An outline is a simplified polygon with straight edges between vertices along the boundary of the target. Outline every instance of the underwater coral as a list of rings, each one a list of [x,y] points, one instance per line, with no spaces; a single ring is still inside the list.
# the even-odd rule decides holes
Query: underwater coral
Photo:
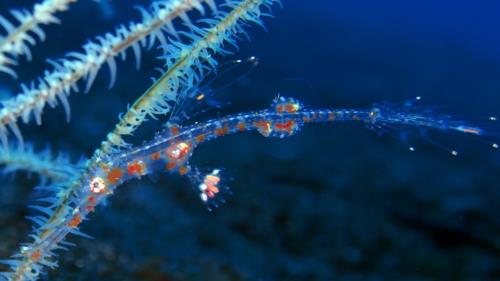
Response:
[[[3,273],[4,280],[300,280],[444,280],[494,280],[499,277],[498,210],[497,172],[498,135],[495,99],[485,95],[480,103],[469,96],[443,95],[443,99],[432,98],[445,87],[432,81],[414,82],[420,79],[433,79],[410,69],[425,69],[424,59],[402,63],[406,52],[392,53],[390,47],[375,51],[377,39],[363,49],[346,15],[328,10],[352,8],[345,4],[306,5],[296,1],[256,0],[170,0],[130,3],[45,0],[25,10],[13,6],[31,3],[3,3],[0,8],[13,9],[0,19],[4,34],[0,46],[0,70],[6,85],[0,115],[1,162],[6,176],[18,175],[2,187]],[[321,19],[335,15],[338,20],[314,27],[308,24],[311,13]],[[345,42],[338,48],[324,30],[337,25],[336,35]],[[428,106],[445,102],[451,96],[457,109]],[[428,86],[417,90],[404,90],[403,82]],[[422,46],[427,40],[416,40],[402,46]],[[380,77],[399,78],[390,84]],[[295,72],[301,73],[302,78],[289,78]],[[322,61],[336,63],[318,67]],[[466,57],[454,49],[458,58]],[[52,111],[46,107],[63,107]]]

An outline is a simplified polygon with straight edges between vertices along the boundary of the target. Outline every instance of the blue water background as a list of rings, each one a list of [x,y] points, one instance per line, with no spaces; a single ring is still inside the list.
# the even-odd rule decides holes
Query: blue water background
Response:
[[[60,269],[51,271],[45,280],[444,280],[500,280],[500,228],[499,153],[489,149],[489,142],[453,136],[437,136],[437,146],[421,140],[415,153],[395,137],[380,136],[358,124],[309,125],[297,136],[282,140],[264,138],[255,132],[229,136],[201,146],[194,155],[190,164],[206,168],[223,168],[234,194],[223,207],[208,213],[184,178],[164,174],[156,182],[147,178],[126,184],[83,225],[82,229],[96,239],[71,238],[79,247],[61,254]],[[400,102],[419,95],[424,98],[423,106],[433,106],[435,111],[465,115],[465,120],[483,120],[500,112],[500,4],[495,1],[308,1],[290,0],[273,9],[274,19],[264,19],[267,31],[254,27],[249,29],[251,42],[241,41],[239,52],[220,61],[257,56],[261,65],[218,95],[228,106],[195,116],[200,120],[243,111],[267,108],[276,94],[295,96],[309,107],[345,107],[364,108],[381,101]],[[140,70],[136,71],[130,51],[125,62],[118,62],[117,84],[108,91],[109,74],[107,68],[102,69],[89,95],[71,94],[72,122],[66,124],[62,108],[45,109],[43,126],[21,125],[25,138],[40,148],[48,144],[54,151],[68,154],[75,160],[81,156],[89,157],[117,121],[118,116],[151,84],[150,77],[158,77],[159,49],[144,53]],[[47,27],[47,41],[33,48],[33,61],[20,58],[19,81],[29,82],[51,67],[44,60],[59,58],[68,51],[79,51],[86,40],[114,29],[117,24],[140,19],[133,5],[147,6],[148,1],[114,1],[102,3],[82,0],[61,16],[63,24]],[[22,174],[3,189],[1,215],[5,240],[1,248],[2,258],[7,257],[27,235],[30,225],[23,217],[31,212],[25,207],[36,197],[31,191],[37,179],[26,180]],[[20,83],[2,75],[0,81],[4,95],[18,93]],[[165,119],[146,126],[133,140],[137,143],[151,137]],[[15,7],[30,7],[30,1],[11,1],[0,2],[0,15]],[[446,149],[461,148],[459,157],[452,157]]]

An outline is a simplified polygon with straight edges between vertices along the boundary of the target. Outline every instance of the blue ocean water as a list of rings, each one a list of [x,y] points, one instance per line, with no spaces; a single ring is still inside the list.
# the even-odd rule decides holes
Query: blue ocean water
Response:
[[[230,136],[199,146],[190,162],[204,168],[225,168],[234,195],[219,209],[209,213],[184,178],[166,174],[153,181],[147,178],[126,184],[81,227],[96,239],[70,238],[79,245],[60,256],[59,269],[50,271],[44,280],[431,280],[500,280],[500,193],[498,189],[500,151],[489,150],[489,144],[478,139],[440,135],[435,145],[421,139],[416,152],[410,152],[403,142],[387,134],[380,136],[358,124],[308,125],[298,135],[282,140],[264,138],[255,132]],[[252,40],[239,43],[240,51],[219,61],[258,56],[260,63],[257,68],[217,95],[227,106],[194,116],[198,121],[237,112],[267,108],[278,93],[296,97],[309,107],[330,107],[365,108],[382,101],[399,102],[419,96],[435,111],[462,115],[469,121],[499,114],[500,93],[500,5],[494,1],[315,1],[283,0],[283,8],[273,7],[274,19],[265,19],[266,30],[252,26],[248,32]],[[150,78],[160,76],[155,68],[162,67],[159,49],[144,52],[140,70],[136,70],[131,51],[126,61],[118,63],[117,85],[108,90],[109,75],[106,67],[101,71],[89,94],[75,93],[71,95],[72,121],[66,124],[63,108],[45,109],[43,126],[27,125],[20,126],[26,139],[41,148],[48,144],[56,152],[67,153],[74,159],[90,156],[126,109],[151,83]],[[0,82],[5,95],[18,93],[19,83],[32,81],[50,67],[44,60],[60,58],[69,51],[79,51],[86,41],[112,30],[119,24],[141,19],[134,5],[147,6],[150,1],[89,1],[81,0],[60,16],[63,24],[47,27],[47,40],[33,48],[33,60],[20,59],[18,68],[19,82],[2,74]],[[21,174],[4,186],[0,216],[3,226],[0,252],[3,259],[14,252],[19,242],[25,240],[31,225],[23,218],[30,212],[26,207],[36,196],[32,191],[37,182]],[[132,139],[138,143],[151,137],[165,119],[150,124]],[[0,4],[0,14],[5,15],[12,8],[31,7],[31,1],[5,1]],[[461,147],[459,158],[451,156],[446,149]]]

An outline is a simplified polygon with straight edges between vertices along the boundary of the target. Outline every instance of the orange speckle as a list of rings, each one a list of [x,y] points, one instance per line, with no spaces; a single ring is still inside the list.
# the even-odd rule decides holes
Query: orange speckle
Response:
[[[295,124],[295,122],[291,120],[288,120],[288,121],[280,123],[275,123],[274,126],[276,130],[281,131],[285,131],[289,133],[292,133],[293,128]]]
[[[276,110],[278,113],[282,113],[284,110],[283,105],[280,104],[276,106]]]
[[[205,134],[201,134],[201,135],[196,136],[196,138],[195,138],[197,142],[203,142],[205,139]]]
[[[123,172],[121,169],[114,167],[116,168],[112,168],[110,172],[108,174],[108,181],[112,184],[116,184],[123,176]]]
[[[38,262],[39,261],[41,257],[41,253],[40,250],[35,250],[30,256],[30,260],[34,262]]]
[[[161,153],[159,152],[156,152],[152,153],[150,157],[151,157],[152,160],[156,161],[160,159],[161,155]]]
[[[225,133],[222,131],[222,128],[219,128],[215,129],[215,135],[217,136],[221,136]]]
[[[228,125],[226,123],[223,127],[219,128],[218,127],[215,131],[215,133],[217,136],[221,136],[228,133],[229,131]]]
[[[294,113],[298,111],[299,107],[297,104],[293,103],[291,104],[286,104],[285,107],[285,111],[289,113]]]
[[[237,127],[239,131],[244,131],[246,128],[246,124],[243,122],[241,122],[237,124]]]
[[[219,136],[223,136],[225,134],[223,129],[221,128],[222,129],[217,129],[215,132],[216,135]]]
[[[216,185],[220,182],[220,178],[218,176],[210,174],[205,177],[204,182],[203,182],[206,187],[206,190],[204,191],[207,195],[207,196],[211,198],[215,196],[215,194],[219,193],[219,189]]]
[[[78,226],[81,222],[82,220],[80,215],[78,214],[77,214],[69,221],[68,225],[73,228],[79,227]]]
[[[170,131],[172,135],[178,135],[179,133],[179,128],[174,126],[170,128]]]
[[[174,162],[168,162],[166,165],[166,170],[170,170],[168,171],[172,170],[176,167],[176,163]]]
[[[259,128],[264,128],[268,127],[268,126],[270,123],[266,121],[256,121],[258,122],[254,122],[254,125]]]
[[[271,133],[272,132],[271,123],[267,121],[262,121],[264,120],[260,121],[254,122],[254,125],[263,136],[268,137]]]
[[[145,173],[146,164],[143,161],[137,160],[127,164],[127,171],[129,175],[133,175],[135,174],[140,175],[144,175]]]
[[[94,196],[91,195],[87,197],[88,206],[87,204],[85,207],[86,211],[91,212],[95,211],[94,210],[95,205],[96,207],[96,200]]]
[[[188,172],[188,168],[184,166],[183,166],[179,168],[179,173],[181,176],[186,174]]]
[[[217,176],[209,174],[205,178],[204,183],[208,185],[211,184],[215,184],[215,185],[219,183],[220,182],[220,178]]]
[[[208,185],[207,188],[214,194],[220,193],[219,192],[219,188],[217,186],[213,185]]]

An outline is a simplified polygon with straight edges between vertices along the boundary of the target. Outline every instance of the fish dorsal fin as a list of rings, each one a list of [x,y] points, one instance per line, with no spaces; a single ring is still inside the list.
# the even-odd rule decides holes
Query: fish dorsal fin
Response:
[[[302,104],[296,99],[290,97],[286,97],[278,95],[273,101],[272,105],[271,106],[272,110],[273,110],[278,113],[295,113],[299,111],[303,108]]]
[[[270,111],[266,111],[266,113],[273,112],[278,113],[278,116],[273,116],[268,114],[264,114],[269,118],[255,122],[254,123],[258,132],[265,137],[273,137],[282,138],[294,135],[300,130],[303,124],[303,123],[299,117],[293,115],[296,113],[300,113],[303,107],[299,101],[293,98],[280,96],[278,95],[272,102]]]

